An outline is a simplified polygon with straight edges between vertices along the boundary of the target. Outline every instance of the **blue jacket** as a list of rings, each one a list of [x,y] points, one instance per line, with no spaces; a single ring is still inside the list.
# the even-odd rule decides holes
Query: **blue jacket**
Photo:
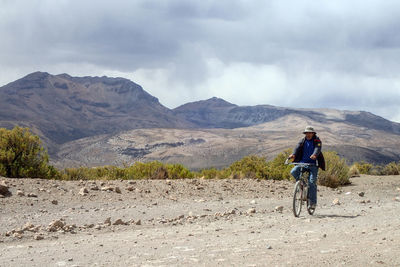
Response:
[[[313,155],[317,155],[317,162],[319,167],[323,170],[325,170],[326,166],[325,165],[325,161],[323,155],[321,151],[322,147],[322,143],[320,139],[315,135],[314,135],[312,139],[314,143],[314,150]],[[299,142],[295,148],[293,153],[295,156],[295,158],[293,162],[300,162],[303,156],[304,143],[306,139],[304,136]]]

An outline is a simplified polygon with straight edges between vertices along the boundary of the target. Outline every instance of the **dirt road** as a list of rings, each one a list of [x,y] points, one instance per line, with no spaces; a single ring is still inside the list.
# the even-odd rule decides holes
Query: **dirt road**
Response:
[[[0,199],[0,266],[194,266],[309,266],[313,264],[339,266],[400,266],[400,176],[387,176],[383,177],[363,176],[352,180],[352,185],[335,190],[319,186],[318,205],[315,215],[310,217],[305,210],[298,219],[293,216],[291,208],[292,182],[282,181],[260,181],[248,179],[236,180],[208,180],[88,181],[72,182],[31,179],[0,179],[5,181],[13,195]]]

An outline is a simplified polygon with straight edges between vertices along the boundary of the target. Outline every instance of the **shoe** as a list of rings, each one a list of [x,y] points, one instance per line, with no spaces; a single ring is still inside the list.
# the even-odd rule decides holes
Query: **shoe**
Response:
[[[312,209],[315,210],[316,208],[316,204],[312,204],[308,206],[308,209]]]

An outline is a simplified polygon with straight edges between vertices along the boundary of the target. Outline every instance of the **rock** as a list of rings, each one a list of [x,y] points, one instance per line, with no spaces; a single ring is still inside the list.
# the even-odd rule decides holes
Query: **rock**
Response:
[[[256,200],[253,200],[249,203],[252,204],[257,204]]]
[[[90,190],[97,191],[99,190],[99,187],[96,185],[92,185],[90,188]]]
[[[340,205],[341,204],[338,198],[337,198],[333,200],[332,203],[334,205]]]
[[[109,225],[111,225],[111,217],[108,217],[104,222],[104,224]]]
[[[132,186],[130,186],[125,189],[128,191],[133,191],[134,189],[134,187]]]
[[[25,193],[23,191],[19,190],[17,190],[17,196],[25,196]]]
[[[109,186],[105,186],[101,188],[101,191],[112,191],[115,189],[113,187]]]
[[[276,206],[274,210],[278,212],[282,213],[284,208],[283,206]]]
[[[32,224],[33,223],[28,222],[23,226],[22,230],[25,231],[30,231],[36,227]]]
[[[86,187],[82,187],[79,191],[79,194],[83,196],[86,196],[89,192],[87,188]]]
[[[121,220],[123,219],[118,219],[112,224],[115,225],[126,225],[126,223]]]
[[[366,192],[359,192],[358,194],[360,197],[364,197],[365,193]]]
[[[98,230],[102,229],[102,226],[101,225],[97,225],[93,227],[95,228],[94,229]]]
[[[268,245],[267,244],[266,249],[272,249],[272,246]]]
[[[247,210],[247,214],[252,214],[256,213],[256,209],[255,208],[251,208]]]
[[[58,201],[57,200],[53,200],[50,202],[54,205],[58,205]]]
[[[400,202],[400,197],[395,197],[394,199],[395,201]]]
[[[11,194],[10,190],[9,192],[9,187],[7,185],[5,181],[0,181],[0,194],[4,196],[12,195]]]
[[[114,191],[117,193],[121,194],[121,189],[119,187],[115,187]]]
[[[138,222],[137,220],[135,224],[138,225],[142,225],[141,220],[138,220]]]
[[[60,220],[56,220],[54,221],[49,224],[48,231],[50,232],[54,232],[60,230],[62,230],[65,225],[65,223]]]
[[[31,197],[37,198],[38,197],[37,194],[33,193],[30,193],[26,196]]]
[[[33,238],[35,239],[33,240],[43,240],[44,238],[42,235],[38,234],[36,236],[35,234]]]

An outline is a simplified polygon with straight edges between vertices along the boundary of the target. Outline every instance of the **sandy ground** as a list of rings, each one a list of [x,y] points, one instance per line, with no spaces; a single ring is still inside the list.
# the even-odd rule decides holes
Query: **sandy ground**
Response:
[[[86,181],[65,182],[34,179],[12,179],[0,178],[8,185],[12,195],[0,199],[0,266],[308,266],[312,265],[353,266],[400,266],[400,176],[387,176],[383,177],[363,176],[352,179],[352,185],[334,190],[320,186],[318,194],[318,208],[312,217],[304,209],[299,219],[294,217],[291,208],[293,183],[285,181],[260,181],[248,179],[236,180],[204,180]]]

